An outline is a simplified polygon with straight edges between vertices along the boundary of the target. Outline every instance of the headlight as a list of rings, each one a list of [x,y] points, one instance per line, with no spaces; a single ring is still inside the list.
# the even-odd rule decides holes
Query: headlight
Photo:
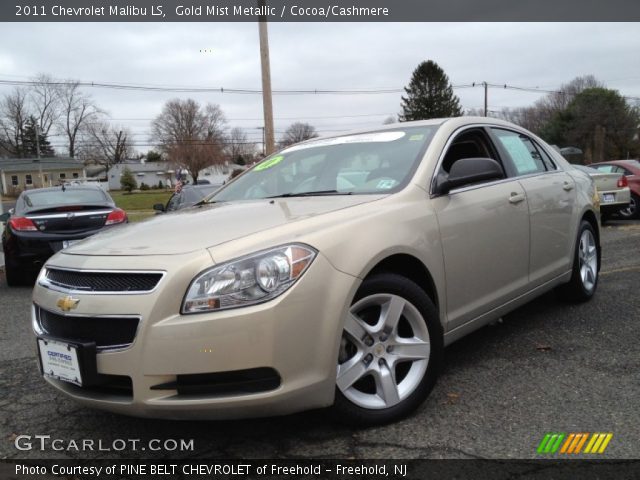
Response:
[[[192,282],[185,296],[181,310],[183,314],[215,311],[252,305],[270,300],[285,292],[307,269],[317,254],[315,250],[308,246],[297,244],[291,244],[255,254],[214,267],[199,274]]]

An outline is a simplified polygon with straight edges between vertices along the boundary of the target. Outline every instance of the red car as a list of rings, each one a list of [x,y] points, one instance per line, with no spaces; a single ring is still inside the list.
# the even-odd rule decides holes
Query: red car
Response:
[[[631,195],[629,207],[620,210],[619,214],[625,218],[640,218],[640,161],[636,160],[613,160],[609,161],[596,163],[589,165],[589,166],[603,172],[620,173],[624,175],[629,186]]]

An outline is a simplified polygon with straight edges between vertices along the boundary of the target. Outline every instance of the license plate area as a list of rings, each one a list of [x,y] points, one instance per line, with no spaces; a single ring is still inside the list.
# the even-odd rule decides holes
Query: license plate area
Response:
[[[611,193],[607,194],[603,194],[603,203],[611,203],[615,201],[615,194]]]
[[[68,342],[63,340],[44,337],[39,337],[37,341],[39,356],[39,361],[42,374],[47,377],[81,386],[95,385],[98,379],[96,364],[96,350],[95,343],[82,343]]]

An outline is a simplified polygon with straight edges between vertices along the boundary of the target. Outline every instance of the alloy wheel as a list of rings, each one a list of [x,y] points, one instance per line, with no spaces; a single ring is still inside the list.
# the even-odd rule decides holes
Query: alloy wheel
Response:
[[[341,342],[336,382],[338,387],[345,397],[358,406],[368,409],[379,409],[388,408],[398,404],[404,400],[418,387],[424,376],[428,365],[431,349],[429,333],[425,320],[416,307],[409,301],[397,295],[387,294],[375,294],[363,298],[352,305],[346,320]]]
[[[579,268],[581,280],[584,288],[589,292],[594,289],[597,279],[598,272],[597,267],[598,254],[595,239],[593,233],[589,230],[584,230],[581,234],[579,246]]]

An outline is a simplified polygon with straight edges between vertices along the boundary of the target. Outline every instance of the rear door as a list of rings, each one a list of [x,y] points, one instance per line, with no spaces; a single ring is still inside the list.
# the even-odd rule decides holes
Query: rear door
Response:
[[[530,221],[530,253],[529,280],[532,287],[539,285],[569,270],[572,264],[571,251],[575,239],[571,237],[576,227],[570,220],[575,218],[576,198],[575,184],[572,177],[557,167],[550,156],[537,142],[522,133],[500,127],[492,130],[497,146],[512,164],[519,182],[523,187],[527,197]]]
[[[445,262],[448,321],[447,329],[451,330],[505,303],[525,291],[527,287],[529,260],[529,212],[524,188],[516,178],[509,178],[507,169],[503,180],[475,184],[459,188],[432,199],[440,229]],[[435,175],[447,175],[452,164],[461,158],[487,157],[502,161],[489,139],[486,129],[472,127],[456,133],[446,148]]]

